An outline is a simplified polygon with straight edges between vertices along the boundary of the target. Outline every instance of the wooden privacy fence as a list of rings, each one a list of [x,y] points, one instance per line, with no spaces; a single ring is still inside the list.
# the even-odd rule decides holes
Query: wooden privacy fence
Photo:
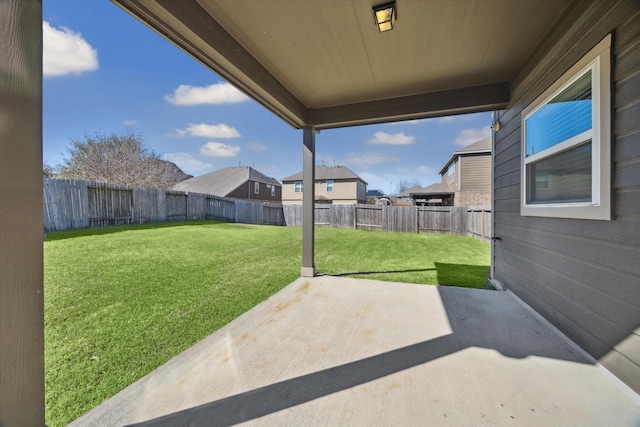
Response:
[[[117,185],[76,180],[45,178],[43,184],[44,232],[122,224],[209,219],[256,224],[285,225],[284,217],[281,205],[266,204],[204,194],[157,189],[143,189]]]
[[[395,206],[358,205],[342,204],[316,204],[315,211],[315,224],[318,226],[415,233],[425,233],[467,235],[472,236],[489,242],[491,235],[491,208],[486,206],[474,207],[441,207]],[[286,226],[302,226],[302,205],[284,205],[283,208]]]
[[[169,190],[132,188],[118,185],[74,180],[44,178],[44,232],[123,224],[210,219],[239,223],[298,226],[302,226],[302,205],[276,205],[204,194]],[[318,226],[415,233],[430,233],[468,235],[487,241],[491,235],[491,207],[441,207],[385,206],[341,204],[316,204],[314,223]]]

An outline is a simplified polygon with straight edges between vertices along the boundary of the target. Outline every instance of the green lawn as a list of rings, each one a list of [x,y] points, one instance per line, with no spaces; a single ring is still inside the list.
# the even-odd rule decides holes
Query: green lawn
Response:
[[[209,222],[135,226],[52,233],[48,233],[45,248],[45,343],[47,424],[51,427],[63,426],[284,287],[299,276],[301,261],[301,228],[258,226]],[[316,233],[316,267],[322,273],[383,280],[479,287],[484,283],[488,271],[489,245],[471,238],[456,236],[406,234],[339,229],[317,228]]]

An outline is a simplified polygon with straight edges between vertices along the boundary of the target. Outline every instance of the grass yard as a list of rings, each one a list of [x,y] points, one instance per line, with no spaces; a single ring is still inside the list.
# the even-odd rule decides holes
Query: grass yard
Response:
[[[299,276],[301,261],[301,228],[259,226],[206,222],[159,224],[49,233],[45,245],[45,317],[46,421],[50,427],[63,426],[278,291]],[[479,287],[485,282],[489,263],[489,245],[471,238],[455,236],[404,234],[340,229],[318,228],[316,232],[316,266],[320,273],[394,281]]]

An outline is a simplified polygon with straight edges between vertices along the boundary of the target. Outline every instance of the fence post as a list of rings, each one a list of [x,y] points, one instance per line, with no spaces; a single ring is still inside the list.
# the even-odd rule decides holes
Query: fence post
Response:
[[[357,227],[357,206],[355,203],[353,206],[352,204],[353,216],[353,229],[355,230]]]

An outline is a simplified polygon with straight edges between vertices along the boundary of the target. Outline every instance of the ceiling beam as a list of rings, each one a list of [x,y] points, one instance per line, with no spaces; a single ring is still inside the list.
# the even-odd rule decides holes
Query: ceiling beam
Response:
[[[116,4],[171,42],[273,112],[294,127],[299,128],[308,123],[308,109],[239,43],[197,2],[186,2],[170,0],[111,0]]]
[[[478,86],[421,94],[389,99],[385,99],[338,106],[314,109],[311,115],[314,127],[322,129],[405,120],[417,119],[504,109],[510,101],[510,94],[508,81]]]
[[[244,92],[295,128],[311,125],[318,129],[323,129],[461,114],[504,109],[510,100],[509,83],[502,82],[462,88],[313,109],[309,109],[248,51],[213,17],[196,1],[152,0],[110,0]]]

